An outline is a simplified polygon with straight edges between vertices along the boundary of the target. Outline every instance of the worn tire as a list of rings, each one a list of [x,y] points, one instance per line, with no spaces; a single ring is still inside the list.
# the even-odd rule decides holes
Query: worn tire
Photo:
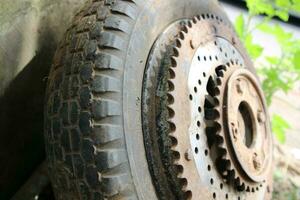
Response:
[[[150,49],[158,35],[172,22],[184,18],[189,19],[196,15],[207,12],[214,13],[226,18],[215,1],[196,0],[94,0],[88,2],[84,8],[77,14],[72,25],[68,30],[56,53],[54,61],[49,77],[45,109],[45,133],[46,149],[51,179],[55,194],[57,199],[138,199],[145,200],[158,199],[152,183],[146,160],[141,123],[141,94],[144,69]]]

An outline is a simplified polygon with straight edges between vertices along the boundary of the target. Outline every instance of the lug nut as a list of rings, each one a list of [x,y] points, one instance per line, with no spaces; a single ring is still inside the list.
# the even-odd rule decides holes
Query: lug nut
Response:
[[[254,153],[253,158],[253,163],[254,167],[256,170],[260,170],[261,166],[262,162],[261,164],[261,160],[260,160],[258,155],[256,154],[258,153]]]
[[[266,119],[264,112],[263,113],[260,109],[257,114],[257,119],[259,123],[263,123],[267,120]]]
[[[185,154],[185,158],[187,161],[191,161],[193,156],[192,155],[192,151],[189,149],[188,149]]]
[[[236,87],[237,91],[239,94],[243,94],[243,89],[241,81],[238,79],[237,82]]]

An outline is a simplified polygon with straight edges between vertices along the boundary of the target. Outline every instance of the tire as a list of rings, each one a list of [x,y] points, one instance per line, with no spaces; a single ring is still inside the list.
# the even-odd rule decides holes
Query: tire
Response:
[[[142,130],[141,107],[141,100],[144,70],[151,47],[162,31],[171,23],[180,19],[189,19],[201,13],[214,13],[228,20],[215,1],[196,0],[95,0],[88,1],[84,8],[77,14],[72,25],[68,30],[56,53],[49,77],[45,107],[45,141],[50,175],[53,188],[57,199],[128,199],[153,200],[158,199],[148,167]]]

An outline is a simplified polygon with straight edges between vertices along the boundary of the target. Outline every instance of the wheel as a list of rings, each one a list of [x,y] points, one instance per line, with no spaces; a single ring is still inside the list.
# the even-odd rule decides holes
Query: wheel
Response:
[[[96,0],[88,1],[84,8],[77,14],[63,41],[57,50],[49,77],[45,107],[45,141],[51,182],[57,199],[137,199],[144,200],[199,199],[270,199],[272,187],[272,138],[265,101],[254,69],[250,60],[226,16],[216,1],[198,0]]]

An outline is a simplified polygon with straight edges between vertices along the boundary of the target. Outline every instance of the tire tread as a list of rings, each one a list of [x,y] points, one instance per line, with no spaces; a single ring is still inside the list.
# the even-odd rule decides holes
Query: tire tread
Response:
[[[73,23],[67,31],[55,55],[49,78],[47,91],[45,111],[45,143],[52,183],[57,199],[137,199],[129,170],[129,165],[125,147],[123,130],[121,122],[122,108],[121,102],[122,78],[125,54],[133,24],[138,12],[136,3],[132,0],[90,0],[75,16]]]

